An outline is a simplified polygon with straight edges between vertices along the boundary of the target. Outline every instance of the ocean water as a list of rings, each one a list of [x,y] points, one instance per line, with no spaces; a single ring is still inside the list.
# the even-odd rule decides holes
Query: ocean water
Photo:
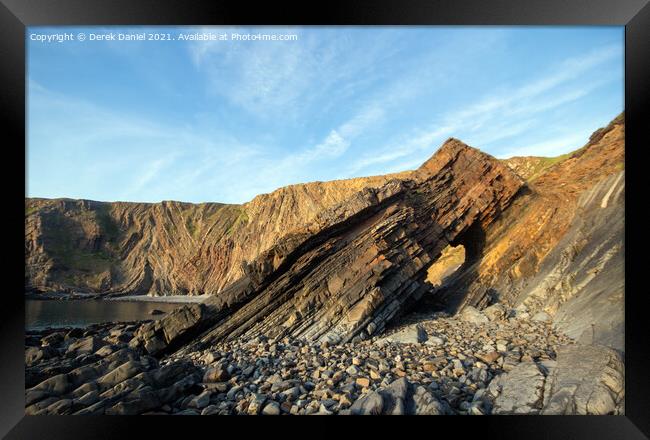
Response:
[[[165,314],[151,315],[150,312],[155,309],[165,312],[169,312],[183,305],[176,303],[148,301],[112,301],[92,299],[72,300],[49,300],[27,299],[25,303],[25,321],[26,329],[41,329],[49,327],[83,327],[93,324],[109,322],[125,322],[143,320],[160,319]]]

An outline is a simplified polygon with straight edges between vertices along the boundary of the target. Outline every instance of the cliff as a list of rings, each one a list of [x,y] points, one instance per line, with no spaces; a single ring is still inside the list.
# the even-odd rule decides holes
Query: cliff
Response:
[[[585,146],[563,157],[541,171],[533,180],[529,180],[526,187],[502,216],[486,228],[476,231],[472,244],[478,248],[445,286],[436,292],[455,310],[471,305],[481,308],[496,302],[512,306],[522,305],[531,315],[543,311],[565,328],[571,327],[573,336],[604,342],[619,349],[623,349],[623,303],[624,281],[623,265],[624,235],[624,117],[622,113],[606,127],[596,131]],[[530,158],[516,158],[505,161],[510,167],[517,169],[512,163],[530,162]],[[534,163],[526,169],[536,168]]]
[[[314,222],[317,216],[337,204],[368,188],[374,188],[409,173],[391,175],[326,182],[316,182],[285,187],[268,194],[259,195],[244,205],[231,205],[215,203],[194,204],[169,201],[154,204],[61,199],[26,199],[25,219],[26,289],[32,291],[82,292],[99,295],[149,294],[154,296],[215,294],[244,274],[245,264],[287,237],[311,234],[322,226]]]
[[[622,114],[606,127],[595,132],[583,148],[556,158],[511,158],[503,162],[451,138],[417,170],[393,175],[293,185],[257,197],[243,205],[164,202],[158,204],[30,199],[26,200],[26,289],[38,291],[73,291],[105,296],[132,294],[167,295],[213,294],[208,303],[211,329],[201,343],[246,335],[289,336],[333,342],[379,334],[389,321],[425,300],[459,311],[469,305],[482,308],[497,302],[533,313],[543,312],[574,337],[622,348],[624,153],[624,119]],[[449,249],[462,245],[462,251],[449,258]]]

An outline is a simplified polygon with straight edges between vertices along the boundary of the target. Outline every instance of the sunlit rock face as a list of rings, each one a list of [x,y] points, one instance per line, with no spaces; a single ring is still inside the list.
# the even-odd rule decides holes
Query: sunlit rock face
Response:
[[[480,248],[439,292],[453,310],[459,310],[468,305],[482,308],[494,302],[526,308],[531,317],[540,312],[546,312],[558,327],[584,343],[601,343],[623,351],[624,237],[624,198],[625,192],[624,159],[625,139],[624,118],[621,114],[606,127],[595,132],[585,146],[542,167],[531,162],[530,158],[516,158],[503,161],[514,170],[523,169],[523,177],[528,179],[527,184],[503,214],[471,241]]]
[[[155,204],[30,199],[26,200],[26,288],[38,291],[78,291],[101,295],[143,294],[156,295],[212,295],[208,303],[213,328],[204,342],[242,335],[291,335],[313,340],[342,341],[376,335],[392,319],[427,295],[448,306],[452,314],[470,304],[480,310],[493,303],[524,307],[530,316],[548,316],[557,326],[584,343],[601,343],[622,349],[624,154],[624,123],[622,114],[606,127],[595,132],[586,146],[560,158],[513,158],[501,162],[452,138],[417,170],[393,175],[294,185],[260,196],[243,205],[163,203]]]
[[[324,213],[325,223],[331,225],[296,245],[282,243],[248,264],[248,275],[237,288],[227,290],[208,302],[223,313],[223,318],[201,342],[208,344],[224,338],[253,337],[259,335],[272,337],[289,336],[334,343],[375,335],[382,331],[387,322],[421,298],[432,286],[426,282],[428,269],[446,247],[472,227],[484,228],[500,214],[523,185],[523,181],[501,162],[454,139],[450,139],[408,179],[392,181],[377,189],[369,190]]]
[[[365,192],[375,189],[394,179],[401,179],[411,174],[407,172],[392,175],[294,185],[279,189],[269,194],[263,194],[242,205],[212,203],[194,204],[170,201],[155,204],[118,202],[112,203],[65,199],[26,199],[25,218],[25,245],[26,261],[25,286],[28,290],[43,291],[83,292],[99,295],[131,294],[166,295],[189,295],[216,294],[245,274],[245,264],[281,242],[287,246],[315,233],[336,219],[322,215],[328,211],[332,215],[345,215],[333,209],[342,202],[354,198],[363,202]],[[347,209],[362,209],[362,205],[349,205]]]

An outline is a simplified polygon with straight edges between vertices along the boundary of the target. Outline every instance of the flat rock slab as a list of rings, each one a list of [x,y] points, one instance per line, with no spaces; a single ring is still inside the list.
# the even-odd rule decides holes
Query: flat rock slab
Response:
[[[421,326],[417,325],[412,325],[414,326],[409,326],[397,332],[382,338],[379,342],[383,343],[387,342],[396,343],[422,343],[427,341],[428,337],[427,333]]]
[[[474,307],[472,306],[466,306],[462,311],[458,317],[463,321],[478,324],[486,323],[491,320],[483,313]]]
[[[497,379],[497,385],[500,385],[501,389],[499,396],[495,399],[493,413],[496,414],[536,414],[541,409],[545,379],[543,374],[534,362],[523,362]]]
[[[557,362],[540,365],[533,362],[522,362],[512,369],[493,380],[489,387],[490,393],[495,396],[493,414],[591,415],[617,415],[624,414],[624,364],[621,355],[615,350],[605,346],[573,344],[561,346],[557,350]]]
[[[595,345],[568,345],[557,348],[557,365],[551,369],[546,380],[544,395],[544,408],[541,414],[589,414],[593,415],[618,414],[624,414],[624,364],[621,355],[616,351],[608,347]]]

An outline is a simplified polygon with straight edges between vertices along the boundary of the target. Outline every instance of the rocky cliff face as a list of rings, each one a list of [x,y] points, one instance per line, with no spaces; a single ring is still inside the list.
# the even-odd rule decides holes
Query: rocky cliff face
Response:
[[[314,341],[344,342],[357,338],[363,339],[381,332],[390,320],[423,296],[432,286],[426,282],[427,270],[450,243],[458,240],[473,228],[484,228],[500,214],[523,185],[523,181],[501,162],[454,139],[450,139],[408,179],[390,182],[376,190],[360,193],[334,209],[338,214],[327,212],[326,219],[337,219],[317,233],[300,242],[281,243],[249,264],[250,274],[234,287],[207,302],[219,311],[216,327],[201,342],[209,345],[224,338],[253,337],[259,335],[271,337],[299,337]]]
[[[625,414],[623,306],[624,286],[624,128],[622,115],[595,133],[585,147],[559,158],[514,158],[501,162],[452,138],[417,170],[399,175],[291,186],[257,198],[244,205],[164,203],[159,204],[107,203],[66,200],[28,200],[26,206],[26,286],[42,290],[70,289],[109,295],[124,293],[174,294],[215,293],[205,303],[179,307],[157,321],[100,324],[85,330],[27,332],[26,345],[26,414]],[[431,304],[447,310],[426,310]]]
[[[376,335],[394,318],[424,297],[448,305],[453,312],[470,305],[482,308],[496,301],[532,314],[543,312],[578,339],[622,348],[624,149],[623,114],[591,136],[587,145],[571,154],[550,159],[526,157],[499,161],[452,138],[416,171],[394,175],[289,186],[241,205],[168,203],[153,204],[31,199],[26,201],[26,285],[28,289],[78,291],[104,295],[137,294],[164,295],[214,293],[208,303],[212,329],[202,340],[203,344],[243,335],[290,336],[312,340],[337,342]],[[427,281],[427,272],[445,249],[462,244],[464,263],[451,277],[446,267],[435,268],[446,278],[442,286]]]
[[[584,341],[590,339],[623,349],[623,305],[624,275],[623,271],[624,209],[624,120],[621,114],[606,127],[595,132],[587,145],[543,170],[534,180],[530,180],[525,188],[498,220],[482,230],[476,231],[472,242],[477,249],[470,260],[454,275],[452,280],[435,294],[444,297],[454,310],[470,305],[481,308],[494,302],[525,308],[529,314],[545,311],[561,326]],[[521,161],[511,159],[505,162],[512,167]]]
[[[124,294],[183,295],[215,294],[245,274],[245,264],[287,237],[313,234],[331,220],[323,217],[323,212],[365,190],[376,188],[393,179],[401,178],[409,173],[288,186],[268,194],[260,195],[244,205],[230,205],[215,203],[193,204],[168,201],[154,204],[117,202],[113,203],[64,199],[27,199],[25,217],[26,289],[39,291],[83,292],[106,295]]]

